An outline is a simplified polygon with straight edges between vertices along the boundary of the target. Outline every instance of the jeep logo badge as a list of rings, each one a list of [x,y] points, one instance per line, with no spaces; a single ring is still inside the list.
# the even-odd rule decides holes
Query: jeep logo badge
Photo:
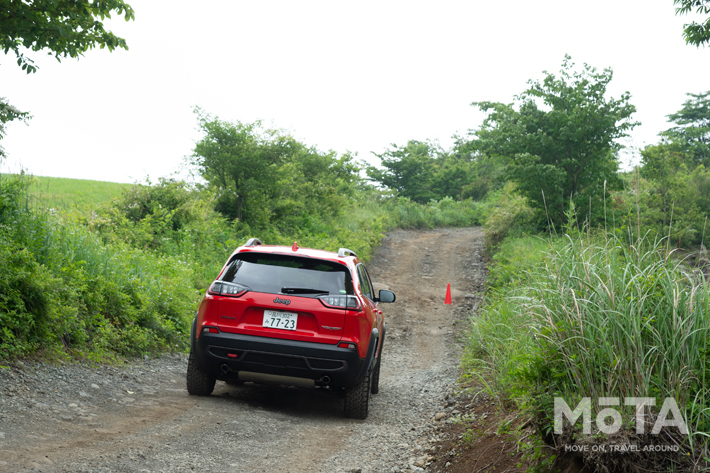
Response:
[[[288,305],[292,302],[289,300],[281,299],[277,297],[277,298],[273,300],[274,303],[278,303]]]

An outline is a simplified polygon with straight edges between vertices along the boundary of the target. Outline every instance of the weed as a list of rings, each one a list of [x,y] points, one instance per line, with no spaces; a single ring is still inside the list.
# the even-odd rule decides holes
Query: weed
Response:
[[[707,355],[710,344],[710,289],[702,274],[689,272],[682,262],[669,254],[664,241],[639,238],[631,245],[614,235],[598,238],[568,229],[574,234],[563,239],[553,238],[521,256],[511,251],[530,240],[526,238],[507,242],[501,247],[504,252],[495,262],[498,267],[491,272],[500,276],[489,288],[485,306],[471,323],[470,342],[463,360],[465,368],[486,376],[499,398],[515,401],[519,408],[537,415],[542,431],[552,432],[553,397],[563,397],[571,405],[583,397],[590,397],[597,413],[596,399],[606,397],[654,397],[659,407],[667,396],[675,399],[692,432],[686,437],[667,432],[654,441],[668,440],[690,450],[692,459],[699,461],[708,454],[707,426],[710,419],[710,360]],[[503,265],[511,264],[507,258],[516,260],[520,274],[508,276]],[[625,418],[634,419],[633,407],[619,406]],[[586,441],[594,443],[610,442],[608,437],[593,437]],[[632,422],[621,427],[632,435],[636,430]]]

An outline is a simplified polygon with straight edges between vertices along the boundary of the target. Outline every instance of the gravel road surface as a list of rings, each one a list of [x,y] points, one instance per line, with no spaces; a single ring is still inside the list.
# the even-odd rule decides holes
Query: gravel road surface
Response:
[[[449,397],[456,388],[461,333],[471,310],[476,310],[486,277],[482,256],[483,233],[477,228],[389,232],[368,267],[378,289],[389,288],[397,294],[396,304],[382,304],[388,327],[384,350],[380,390],[373,398],[368,419],[360,421],[343,418],[343,399],[327,391],[245,384],[237,387],[218,382],[212,397],[189,397],[185,388],[186,355],[165,355],[156,359],[138,360],[123,366],[93,366],[81,363],[55,365],[26,361],[0,369],[0,472],[290,472],[332,472],[365,473],[423,471],[432,467],[443,422],[457,412]],[[451,284],[454,305],[443,305],[447,282]]]

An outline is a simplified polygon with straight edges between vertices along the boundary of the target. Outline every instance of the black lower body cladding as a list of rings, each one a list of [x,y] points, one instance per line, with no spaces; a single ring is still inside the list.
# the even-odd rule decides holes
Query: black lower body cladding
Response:
[[[357,350],[337,347],[333,345],[227,333],[203,333],[195,340],[195,326],[193,322],[192,333],[192,349],[197,363],[201,370],[214,376],[220,380],[227,381],[236,379],[239,371],[308,379],[317,381],[327,377],[331,386],[335,387],[350,388],[360,383],[367,374],[373,360],[379,335],[377,330],[373,330],[365,358],[360,358]]]

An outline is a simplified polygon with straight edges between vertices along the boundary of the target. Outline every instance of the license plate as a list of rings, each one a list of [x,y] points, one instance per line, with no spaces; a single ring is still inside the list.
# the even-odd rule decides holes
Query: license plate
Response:
[[[297,324],[298,314],[296,313],[285,312],[269,310],[264,311],[263,325],[264,327],[288,330],[296,330]]]

